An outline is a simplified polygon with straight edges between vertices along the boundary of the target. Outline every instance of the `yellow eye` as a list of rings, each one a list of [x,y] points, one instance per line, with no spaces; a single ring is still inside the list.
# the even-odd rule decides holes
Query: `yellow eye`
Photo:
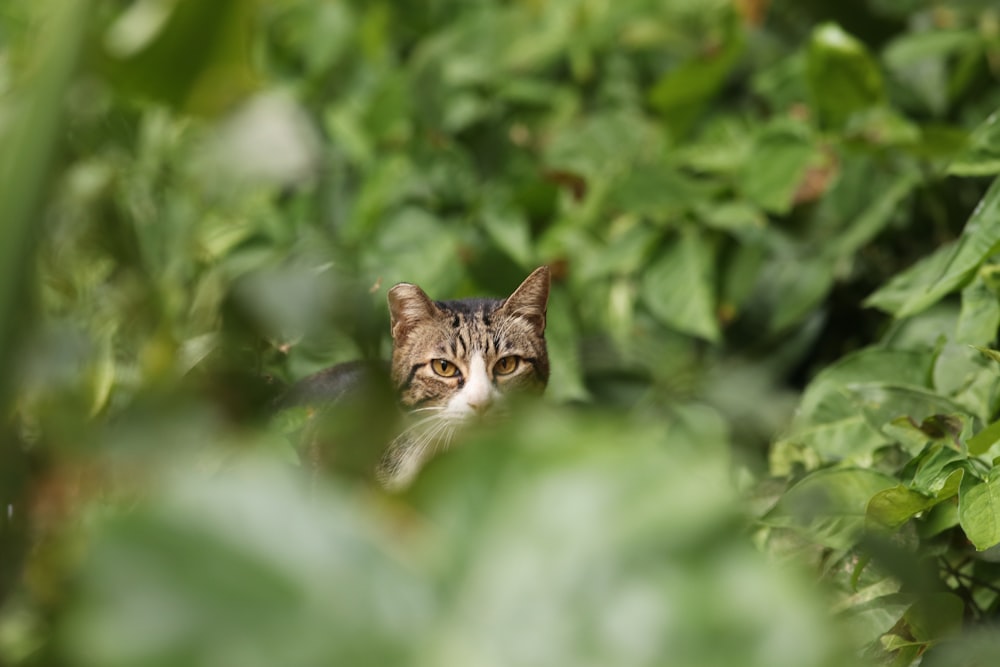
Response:
[[[500,359],[495,365],[494,372],[497,375],[507,375],[513,373],[518,368],[520,360],[519,356],[509,356]]]
[[[438,375],[444,377],[454,377],[457,373],[457,367],[452,363],[443,359],[434,359],[431,363],[432,370]]]

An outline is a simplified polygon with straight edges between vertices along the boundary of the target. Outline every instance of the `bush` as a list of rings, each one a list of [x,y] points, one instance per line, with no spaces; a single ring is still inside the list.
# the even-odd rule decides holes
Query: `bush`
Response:
[[[1,451],[0,661],[15,664],[817,664],[972,664],[995,653],[1000,527],[1000,376],[997,371],[1000,134],[996,122],[1000,14],[988,2],[599,2],[218,2],[42,3],[12,0],[0,12],[0,254],[0,316],[10,445]],[[389,496],[341,470],[310,481],[295,451],[296,414],[273,420],[272,402],[286,384],[326,365],[390,353],[384,291],[397,281],[415,282],[436,298],[505,293],[543,262],[555,275],[547,330],[553,371],[546,400],[435,462],[410,493]],[[368,416],[342,426],[365,442]]]

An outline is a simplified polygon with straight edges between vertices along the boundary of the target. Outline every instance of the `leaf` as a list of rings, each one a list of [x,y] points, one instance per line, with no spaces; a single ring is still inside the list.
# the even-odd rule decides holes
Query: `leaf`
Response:
[[[870,500],[866,509],[866,516],[869,521],[879,526],[895,529],[901,526],[914,516],[933,506],[937,501],[901,484],[876,493]]]
[[[530,232],[527,219],[514,208],[500,203],[485,207],[480,216],[481,224],[496,246],[522,267],[528,267],[532,264],[533,252],[531,244]]]
[[[866,299],[865,305],[877,307],[899,318],[906,317],[922,311],[948,294],[968,284],[980,265],[1000,247],[1000,179],[996,179],[971,215],[958,241],[944,246],[909,269],[897,275],[888,283]]]
[[[950,102],[950,92],[948,83],[949,67],[948,59],[976,48],[979,40],[974,30],[938,30],[906,32],[895,39],[884,49],[882,57],[894,80],[903,83],[934,114],[939,116],[946,111]]]
[[[1000,301],[997,294],[986,282],[982,276],[978,276],[962,290],[960,315],[956,327],[955,342],[978,346],[985,345],[996,339],[998,328],[1000,328]]]
[[[732,28],[722,42],[723,48],[700,54],[683,62],[664,75],[652,88],[649,93],[650,106],[660,112],[674,136],[683,136],[700,118],[703,108],[720,90],[745,48],[744,32],[738,28]]]
[[[951,592],[932,593],[922,596],[910,608],[904,616],[914,639],[927,643],[937,642],[957,634],[961,630],[965,606],[961,598]]]
[[[222,0],[213,3],[183,2],[168,3],[145,0],[131,5],[108,30],[104,42],[104,65],[112,80],[123,89],[141,98],[150,99],[196,113],[218,113],[253,89],[254,77],[249,57],[254,3],[249,0]],[[148,20],[152,11],[166,13],[153,23]]]
[[[756,138],[751,153],[751,157],[745,164],[740,179],[740,185],[746,197],[767,211],[778,214],[785,214],[791,209],[795,195],[811,162],[820,154],[805,124],[780,121],[767,126]]]
[[[858,468],[838,468],[821,470],[809,475],[791,488],[780,498],[775,508],[761,520],[767,525],[791,528],[817,544],[836,549],[847,549],[856,544],[863,534],[867,507],[872,497],[897,483],[893,478],[873,470]]]
[[[974,130],[968,139],[966,146],[948,167],[948,174],[960,176],[978,176],[995,175],[1000,173],[1000,112],[994,112]]]
[[[629,171],[613,190],[613,202],[625,211],[645,216],[657,221],[663,221],[691,209],[696,205],[709,199],[718,187],[686,175],[666,164],[651,164],[638,167]]]
[[[715,310],[715,299],[713,283],[713,247],[700,231],[692,227],[684,227],[678,237],[669,242],[661,255],[655,259],[647,270],[642,285],[642,297],[654,315],[664,323],[686,333],[704,338],[711,341],[719,341],[720,333]]]
[[[977,456],[984,454],[995,444],[1000,440],[1000,420],[993,422],[973,436],[967,443],[967,447],[970,455]]]
[[[964,475],[964,469],[953,470],[942,483],[939,491],[931,496],[902,484],[880,491],[871,498],[866,509],[866,516],[869,522],[891,529],[897,529],[913,517],[954,496],[958,491]]]
[[[812,100],[824,125],[835,128],[842,127],[853,113],[881,104],[885,97],[882,79],[879,69],[863,44],[836,24],[826,23],[816,28],[812,33],[807,56],[807,74]]]
[[[908,170],[894,178],[887,186],[880,187],[874,198],[868,197],[870,202],[844,231],[831,240],[830,246],[826,251],[828,256],[837,256],[852,255],[871,241],[893,220],[901,205],[920,182],[920,173],[915,170]]]
[[[1000,470],[993,468],[986,480],[962,489],[959,495],[959,518],[961,527],[976,549],[981,551],[992,547],[1000,543],[1000,474]]]

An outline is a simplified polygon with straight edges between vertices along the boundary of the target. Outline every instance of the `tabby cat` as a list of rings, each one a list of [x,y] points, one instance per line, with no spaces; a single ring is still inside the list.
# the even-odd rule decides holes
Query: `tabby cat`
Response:
[[[550,281],[549,269],[543,266],[533,271],[507,299],[476,298],[451,301],[433,301],[416,285],[401,282],[390,289],[388,294],[393,350],[389,374],[404,424],[385,449],[376,468],[376,478],[390,490],[408,487],[423,465],[436,453],[448,447],[461,424],[496,411],[509,393],[542,393],[548,381],[549,365],[544,334]],[[328,369],[299,382],[290,393],[292,403],[339,402],[372,374],[372,367],[353,362]]]

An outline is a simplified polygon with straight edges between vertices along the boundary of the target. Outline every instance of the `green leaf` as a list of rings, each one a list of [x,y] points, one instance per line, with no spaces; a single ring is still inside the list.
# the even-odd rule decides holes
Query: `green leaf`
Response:
[[[948,60],[960,54],[977,48],[980,39],[974,30],[936,30],[906,32],[894,39],[885,49],[882,57],[894,80],[902,83],[934,114],[939,116],[947,110],[952,92],[948,80],[950,66]]]
[[[761,520],[768,525],[790,528],[802,534],[805,538],[829,548],[846,549],[855,545],[864,533],[866,509],[872,497],[884,490],[895,486],[896,482],[893,478],[873,470],[857,468],[819,470],[809,475],[787,491],[779,500],[775,508]]]
[[[881,104],[885,98],[882,78],[877,65],[862,43],[835,24],[827,23],[816,28],[813,32],[809,46],[807,60],[808,81],[813,102],[824,125],[835,128],[842,127],[853,113]]]
[[[967,443],[968,450],[970,455],[977,456],[984,454],[995,444],[1000,440],[1000,420],[993,422],[973,436]]]
[[[914,516],[934,505],[936,500],[901,484],[876,493],[870,500],[866,509],[866,515],[869,521],[877,525],[893,529],[897,528]]]
[[[719,91],[744,50],[744,30],[734,27],[722,40],[723,48],[704,53],[683,62],[663,76],[649,92],[649,104],[661,113],[674,136],[683,136],[699,120],[703,109]]]
[[[931,496],[902,484],[880,491],[871,498],[866,509],[867,519],[876,525],[892,529],[898,528],[915,516],[954,496],[958,493],[964,474],[963,468],[951,471],[942,482],[938,491]]]
[[[996,339],[998,328],[1000,328],[1000,299],[997,294],[987,283],[982,276],[978,276],[962,290],[961,299],[961,311],[956,327],[956,342],[977,346],[985,345]]]
[[[522,214],[512,207],[498,202],[485,208],[480,217],[481,224],[497,247],[504,252],[522,267],[530,267],[533,262],[533,253],[528,222]]]
[[[254,4],[251,0],[222,0],[213,3],[185,2],[164,3],[148,0],[132,4],[109,29],[103,41],[105,66],[113,81],[133,95],[200,113],[216,113],[230,106],[253,88],[254,76],[249,55]],[[166,15],[152,22],[153,12]]]
[[[968,284],[980,265],[1000,247],[1000,179],[996,179],[970,217],[958,241],[944,246],[909,269],[897,275],[888,283],[866,299],[865,304],[879,308],[899,318],[906,317],[920,312],[950,293]]]
[[[904,616],[914,639],[921,642],[930,643],[937,642],[955,635],[961,630],[965,606],[961,598],[952,593],[940,592],[923,596],[911,606]]]
[[[959,176],[976,176],[995,175],[1000,173],[1000,112],[994,112],[972,132],[963,151],[952,161],[948,168],[948,173]]]
[[[719,341],[720,334],[716,313],[713,279],[713,249],[711,244],[697,228],[685,227],[678,236],[670,241],[660,256],[656,258],[646,272],[642,285],[642,297],[654,315],[664,323],[686,333],[704,338],[711,341]]]
[[[666,164],[651,164],[629,171],[613,190],[612,202],[625,211],[645,216],[657,221],[665,221],[680,214],[709,199],[718,187],[686,175]]]
[[[959,495],[959,517],[961,527],[976,549],[982,551],[1000,543],[1000,470],[994,468],[988,476],[986,480],[962,489]]]
[[[767,211],[778,214],[785,214],[791,209],[795,195],[810,164],[819,154],[813,138],[804,124],[779,121],[768,126],[756,138],[751,153],[752,159],[747,161],[740,178],[740,185],[746,197]]]

